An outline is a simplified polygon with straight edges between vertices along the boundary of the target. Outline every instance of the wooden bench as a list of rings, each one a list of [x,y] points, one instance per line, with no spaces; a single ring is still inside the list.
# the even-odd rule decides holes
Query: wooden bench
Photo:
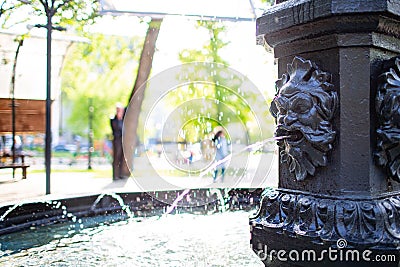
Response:
[[[26,179],[27,177],[27,168],[31,166],[23,163],[11,163],[9,164],[2,164],[0,165],[0,169],[5,169],[12,168],[13,170],[13,179],[15,176],[15,170],[19,168],[23,169],[22,170],[22,179]]]
[[[15,157],[16,159],[20,158],[21,160],[21,162],[7,163],[7,159],[11,158],[12,160],[12,156],[8,155],[2,155],[1,158],[0,169],[12,169],[13,171],[13,178],[15,178],[15,170],[19,168],[23,169],[22,170],[22,179],[26,179],[27,177],[27,168],[31,166],[29,164],[25,164],[25,159],[24,161],[25,155],[16,155]]]

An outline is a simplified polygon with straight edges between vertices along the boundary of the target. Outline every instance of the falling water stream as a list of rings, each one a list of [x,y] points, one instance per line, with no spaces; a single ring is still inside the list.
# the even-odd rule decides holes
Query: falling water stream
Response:
[[[257,142],[253,144],[249,145],[234,153],[229,154],[229,155],[222,159],[211,164],[208,168],[201,172],[199,176],[202,177],[214,170],[219,166],[224,163],[231,160],[233,156],[234,157],[237,156],[245,152],[253,152],[259,150],[268,143],[271,143],[280,140],[292,138],[292,136],[280,136],[278,137],[274,137],[268,138],[262,141]]]
[[[207,174],[209,173],[222,164],[232,159],[232,157],[238,156],[244,152],[251,152],[259,150],[267,144],[270,143],[280,140],[292,138],[292,136],[281,136],[277,137],[274,137],[268,138],[262,141],[257,142],[253,144],[249,145],[234,153],[229,154],[229,155],[222,159],[213,163],[206,169],[200,173],[199,177],[203,177]],[[174,201],[171,205],[167,208],[165,213],[168,214],[172,212],[178,205],[179,201],[181,201],[184,197],[186,195],[190,192],[190,189],[186,188]],[[217,196],[221,204],[222,203],[223,203],[221,194],[218,190]]]

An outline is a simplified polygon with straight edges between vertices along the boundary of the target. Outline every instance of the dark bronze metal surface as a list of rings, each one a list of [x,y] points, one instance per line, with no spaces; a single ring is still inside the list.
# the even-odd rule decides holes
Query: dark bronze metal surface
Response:
[[[379,84],[376,100],[376,109],[379,121],[379,126],[377,130],[377,137],[378,139],[376,156],[378,165],[383,166],[386,170],[389,176],[399,182],[400,180],[400,75],[400,58],[397,58],[395,62],[395,67],[384,73],[380,76],[381,80]]]
[[[327,152],[331,150],[335,137],[335,132],[332,128],[332,120],[337,107],[337,95],[331,83],[331,74],[322,71],[313,63],[300,57],[295,57],[292,63],[288,65],[287,72],[276,83],[278,91],[271,105],[270,111],[275,118],[277,123],[277,128],[274,136],[290,136],[290,138],[279,140],[278,144],[281,149],[280,155],[282,164],[285,163],[291,172],[295,174],[296,179],[300,181],[305,179],[308,174],[314,175],[317,166],[327,166]]]
[[[257,20],[257,35],[271,47],[277,60],[278,74],[282,79],[277,85],[279,90],[270,109],[278,124],[276,135],[289,135],[293,137],[280,142],[279,185],[277,189],[265,191],[259,211],[250,219],[252,248],[266,266],[369,266],[397,266],[400,259],[400,180],[399,176],[400,164],[400,94],[400,72],[399,61],[393,58],[400,56],[400,1],[384,0],[289,0],[278,1]],[[371,251],[372,255],[395,255],[395,260],[391,262],[361,261],[330,260],[326,257],[310,261],[280,260],[278,256],[271,258],[264,257],[267,251],[299,252],[312,250],[317,253],[337,249],[340,243],[346,243],[341,253],[354,249],[360,252]],[[324,88],[313,80],[314,70],[318,73],[324,73]],[[327,95],[320,99],[310,93],[316,88]],[[312,129],[312,135],[307,138],[304,129]],[[317,131],[321,126],[325,127],[325,131]],[[313,115],[309,113],[311,109],[317,110]],[[298,101],[301,105],[292,104]]]

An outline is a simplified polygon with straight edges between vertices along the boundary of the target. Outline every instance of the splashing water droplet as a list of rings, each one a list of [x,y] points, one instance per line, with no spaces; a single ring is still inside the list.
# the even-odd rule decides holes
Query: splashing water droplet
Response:
[[[164,215],[166,215],[172,212],[177,206],[179,201],[181,201],[190,191],[190,189],[185,189],[173,202],[171,205],[172,206],[167,207],[166,211],[165,211]]]
[[[246,151],[250,152],[260,150],[265,144],[273,142],[280,140],[292,138],[292,136],[281,136],[277,137],[274,137],[268,138],[262,141],[257,142],[253,144],[247,146],[235,153],[231,154],[220,160],[215,162],[212,164],[206,169],[199,174],[199,178],[204,176],[211,171],[216,170],[214,169],[228,161],[230,161],[233,156],[236,156]]]
[[[7,210],[0,218],[0,222],[3,221],[4,221],[5,217],[11,212],[16,209],[19,205],[20,204],[16,204],[14,205]]]
[[[121,208],[127,215],[129,219],[132,219],[134,216],[133,212],[131,211],[129,206],[125,204],[122,198],[118,194],[112,193],[106,193],[99,195],[99,196],[96,200],[92,205],[92,209],[93,211],[96,207],[105,196],[109,196],[113,198],[118,202],[121,207]]]

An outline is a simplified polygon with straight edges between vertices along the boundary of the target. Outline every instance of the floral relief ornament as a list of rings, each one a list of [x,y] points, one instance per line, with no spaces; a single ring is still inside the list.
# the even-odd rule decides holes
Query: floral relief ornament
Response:
[[[327,154],[332,148],[336,133],[332,128],[332,121],[338,105],[338,98],[331,80],[331,74],[321,71],[312,61],[296,56],[291,63],[287,67],[287,73],[283,74],[281,79],[276,81],[277,92],[271,104],[270,110],[275,119],[277,124],[275,134],[276,137],[283,137],[277,143],[281,149],[280,156],[281,163],[287,164],[290,172],[295,174],[296,180],[301,181],[305,179],[309,174],[314,175],[317,167],[327,165]]]
[[[378,116],[379,124],[377,131],[377,136],[378,140],[377,145],[377,152],[374,154],[377,160],[377,164],[385,168],[389,176],[400,183],[400,76],[399,78],[400,70],[400,58],[396,58],[395,63],[395,68],[391,68],[389,71],[384,73],[379,77],[378,90],[376,98],[376,111]]]

